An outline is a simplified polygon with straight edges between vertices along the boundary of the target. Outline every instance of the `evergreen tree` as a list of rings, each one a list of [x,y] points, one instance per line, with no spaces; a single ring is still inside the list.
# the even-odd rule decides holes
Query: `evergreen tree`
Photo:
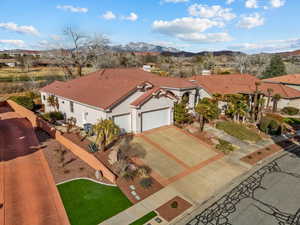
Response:
[[[266,69],[264,73],[264,77],[267,78],[279,76],[284,75],[286,74],[286,70],[285,65],[282,59],[279,55],[274,55],[271,59],[269,66]]]
[[[190,121],[190,116],[188,111],[187,104],[183,101],[181,101],[181,102],[174,105],[174,120],[176,124],[182,124],[186,123]]]

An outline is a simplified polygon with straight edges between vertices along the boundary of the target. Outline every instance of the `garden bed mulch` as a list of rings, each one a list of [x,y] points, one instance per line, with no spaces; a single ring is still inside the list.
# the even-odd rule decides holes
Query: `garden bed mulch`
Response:
[[[58,183],[72,179],[84,177],[87,178],[97,179],[95,177],[95,170],[87,165],[87,164],[76,156],[55,140],[50,137],[47,133],[37,128],[36,134],[41,145],[44,145],[43,151],[48,163],[54,178],[55,182]],[[111,184],[108,180],[102,178],[101,182]]]
[[[164,204],[155,210],[155,211],[159,213],[160,216],[164,219],[169,222],[191,207],[192,205],[192,204],[181,198],[177,196]],[[173,208],[172,205],[173,202],[177,202],[177,208]]]
[[[294,144],[293,142],[289,140],[285,140],[269,146],[262,149],[260,149],[240,159],[242,161],[247,163],[251,165],[255,165],[258,162],[278,152],[283,150],[288,147]],[[294,138],[297,140],[298,137]]]
[[[82,137],[74,133],[63,133],[63,136],[67,138],[72,141],[72,142],[76,144],[87,151],[89,151],[88,145],[91,143],[88,139]]]
[[[140,179],[136,178],[133,180],[127,180],[123,178],[119,177],[117,180],[117,184],[118,186],[121,190],[133,204],[137,203],[155,193],[163,188],[163,186],[157,181],[152,177],[153,181],[153,183],[151,186],[151,187],[145,189],[139,184],[139,180]],[[130,189],[131,184],[132,185],[134,185],[135,189],[136,190],[134,190],[141,199],[139,200],[138,200],[133,196],[131,192],[134,191]]]

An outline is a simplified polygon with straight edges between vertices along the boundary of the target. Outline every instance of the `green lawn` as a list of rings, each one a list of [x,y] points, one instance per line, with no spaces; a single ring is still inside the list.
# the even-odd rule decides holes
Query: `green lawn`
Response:
[[[96,225],[111,217],[133,205],[123,194],[117,187],[113,187],[99,184],[88,180],[80,179],[81,180],[70,181],[70,182],[58,185],[58,189],[60,193],[62,199],[69,218],[72,225]]]
[[[262,139],[261,138],[256,132],[255,132],[247,128],[245,125],[232,122],[228,121],[221,121],[223,122],[218,122],[216,128],[222,130],[228,134],[241,140],[256,142]]]
[[[129,225],[142,225],[149,221],[158,215],[153,211],[144,216],[132,223]]]

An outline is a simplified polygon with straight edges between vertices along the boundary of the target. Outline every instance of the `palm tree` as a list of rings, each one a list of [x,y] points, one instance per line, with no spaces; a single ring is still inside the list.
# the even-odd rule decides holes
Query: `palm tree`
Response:
[[[59,107],[59,103],[58,98],[53,95],[50,95],[47,99],[47,104],[48,102],[49,106],[53,107],[55,111],[58,111]]]
[[[273,110],[271,111],[276,112],[277,111],[278,103],[281,98],[280,94],[275,94],[273,97]]]
[[[273,91],[273,89],[271,88],[269,88],[267,89],[268,97],[266,107],[268,110],[270,102]]]
[[[259,82],[255,82],[255,87],[254,98],[254,102],[252,112],[252,119],[254,122],[257,115],[258,104],[259,92],[259,86],[262,84]]]
[[[96,144],[101,146],[101,150],[105,150],[105,147],[109,144],[116,140],[119,136],[120,132],[120,128],[111,120],[108,119],[104,120],[100,120],[97,124],[93,126],[93,131],[95,132],[96,136]]]
[[[217,104],[214,100],[207,98],[203,98],[205,99],[200,100],[195,109],[199,116],[200,127],[200,131],[202,132],[204,127],[205,121],[209,121],[215,119],[217,119],[220,113],[220,111]]]

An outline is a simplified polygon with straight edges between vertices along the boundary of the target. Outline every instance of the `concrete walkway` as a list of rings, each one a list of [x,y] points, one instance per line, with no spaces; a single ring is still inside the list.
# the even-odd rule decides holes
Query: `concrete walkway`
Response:
[[[155,193],[142,201],[136,204],[124,211],[123,211],[115,216],[101,223],[100,225],[125,225],[129,224],[142,217],[152,211],[156,209],[165,203],[177,196],[178,196],[192,203],[192,201],[179,192],[174,188],[170,186],[168,186]],[[192,210],[193,207],[192,207],[188,210]]]

